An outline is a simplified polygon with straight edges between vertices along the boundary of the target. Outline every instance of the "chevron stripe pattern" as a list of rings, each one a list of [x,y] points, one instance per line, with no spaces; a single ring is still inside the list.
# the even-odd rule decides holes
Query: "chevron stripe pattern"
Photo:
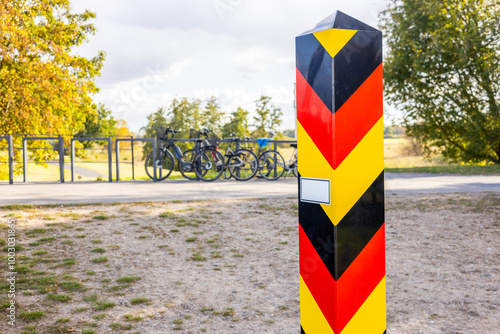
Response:
[[[299,229],[301,332],[307,334],[383,334],[386,330],[385,244],[383,135],[382,50],[382,39],[381,32],[341,12],[337,12],[320,22],[318,26],[296,38],[296,75],[299,190]]]

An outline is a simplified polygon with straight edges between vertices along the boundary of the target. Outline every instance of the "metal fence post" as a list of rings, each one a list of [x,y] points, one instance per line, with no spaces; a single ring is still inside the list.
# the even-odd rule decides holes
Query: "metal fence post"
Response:
[[[135,137],[131,136],[131,150],[132,168],[132,180],[135,180],[135,167],[134,150],[134,138]]]
[[[155,138],[153,138],[153,171],[154,177],[153,181],[156,182],[157,180],[156,162],[157,146],[157,139]]]
[[[109,178],[109,182],[112,182],[112,145],[111,138],[108,138],[108,168]]]
[[[13,150],[13,140],[11,135],[9,135],[7,139],[8,143],[8,153],[9,173],[9,184],[13,184],[13,159],[14,155]]]
[[[62,136],[58,136],[59,152],[59,156],[60,174],[60,182],[63,183],[64,183],[64,140]]]
[[[278,176],[277,175],[277,161],[278,159],[276,154],[273,154],[274,166],[274,177]],[[276,153],[277,149],[277,144],[276,140],[273,140],[273,149]]]
[[[120,181],[119,172],[119,160],[120,162],[119,152],[120,148],[119,147],[119,143],[120,143],[118,139],[115,139],[116,161],[116,181]]]
[[[27,181],[27,145],[26,138],[23,137],[22,141],[23,157],[23,182],[26,183]]]
[[[71,149],[70,155],[71,153],[71,182],[74,182],[74,171],[75,155],[74,138],[72,138],[71,140],[70,151]]]

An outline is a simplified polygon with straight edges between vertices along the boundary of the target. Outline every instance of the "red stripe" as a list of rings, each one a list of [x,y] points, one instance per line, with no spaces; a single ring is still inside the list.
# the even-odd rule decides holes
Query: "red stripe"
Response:
[[[299,223],[299,258],[300,274],[307,286],[321,311],[332,329],[335,327],[335,318],[336,312],[335,308],[337,304],[336,299],[336,283],[307,236]]]
[[[329,324],[335,333],[340,333],[367,299],[385,275],[385,223],[377,232],[340,278],[339,280],[335,281],[321,259],[299,223],[299,254],[300,274]]]
[[[340,333],[381,281],[385,275],[385,223],[380,228],[365,247],[339,279],[337,282],[337,297],[338,307],[337,322],[333,332]]]
[[[383,112],[382,83],[382,63],[334,115],[325,105],[299,71],[296,71],[297,89],[297,117],[305,130],[332,168],[336,169],[382,116]]]
[[[334,115],[335,133],[335,149],[336,159],[334,168],[337,168],[369,131],[383,115],[383,98],[382,63],[379,66],[344,104],[337,111]]]
[[[333,147],[334,136],[333,127],[333,114],[325,105],[309,84],[298,70],[296,70],[297,116],[298,120],[314,143],[333,169],[335,159]]]

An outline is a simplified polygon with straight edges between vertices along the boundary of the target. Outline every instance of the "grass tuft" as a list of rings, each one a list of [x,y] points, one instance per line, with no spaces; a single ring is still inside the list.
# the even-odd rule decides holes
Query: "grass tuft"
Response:
[[[104,263],[108,261],[108,258],[104,256],[103,256],[101,257],[100,257],[92,259],[92,262],[95,263]]]
[[[135,276],[123,276],[115,280],[119,283],[131,283],[139,280],[142,278]]]

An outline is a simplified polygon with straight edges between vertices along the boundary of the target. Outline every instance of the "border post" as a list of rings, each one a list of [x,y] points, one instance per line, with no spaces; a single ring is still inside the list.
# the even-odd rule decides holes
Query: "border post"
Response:
[[[300,279],[301,329],[304,334],[344,333],[383,334],[386,330],[385,242],[384,191],[382,64],[382,36],[381,32],[337,10],[314,28],[296,37],[296,72],[297,126],[299,186],[299,257]]]

